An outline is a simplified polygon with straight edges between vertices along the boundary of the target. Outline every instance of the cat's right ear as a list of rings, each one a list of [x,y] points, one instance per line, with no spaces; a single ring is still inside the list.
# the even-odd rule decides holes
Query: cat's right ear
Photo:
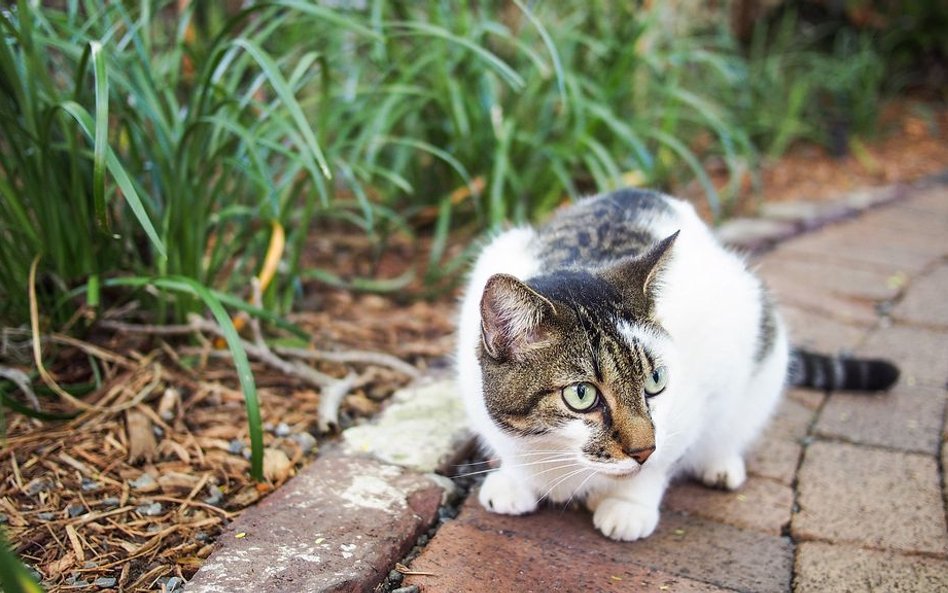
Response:
[[[486,354],[496,360],[516,359],[533,347],[539,346],[546,341],[547,335],[543,323],[555,314],[554,306],[550,301],[513,276],[505,274],[495,274],[487,281],[480,304],[481,318],[482,344]]]

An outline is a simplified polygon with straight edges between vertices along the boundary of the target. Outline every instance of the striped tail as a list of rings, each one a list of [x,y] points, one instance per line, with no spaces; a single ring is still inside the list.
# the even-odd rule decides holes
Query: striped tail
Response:
[[[880,391],[889,389],[899,378],[899,369],[887,360],[854,358],[843,356],[829,356],[795,348],[791,353],[788,374],[788,382],[791,386],[804,387],[827,391],[842,390],[865,391]]]

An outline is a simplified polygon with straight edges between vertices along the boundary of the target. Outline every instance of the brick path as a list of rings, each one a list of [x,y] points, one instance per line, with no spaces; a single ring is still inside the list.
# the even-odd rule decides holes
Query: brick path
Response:
[[[775,419],[749,457],[749,482],[735,493],[716,491],[685,481],[672,486],[665,498],[659,530],[643,542],[615,543],[596,533],[587,511],[547,508],[525,518],[490,515],[470,496],[454,520],[445,520],[429,543],[422,533],[438,519],[437,502],[451,487],[425,474],[436,467],[409,460],[399,466],[351,457],[363,451],[391,463],[391,429],[379,444],[361,435],[341,452],[320,457],[297,478],[249,512],[222,536],[223,546],[188,586],[187,591],[371,591],[421,536],[424,547],[400,585],[408,591],[436,592],[755,591],[835,592],[850,591],[948,591],[948,541],[944,469],[948,463],[946,408],[948,381],[948,185],[912,189],[907,198],[786,242],[757,261],[762,274],[778,297],[797,344],[828,351],[843,350],[892,358],[903,368],[900,383],[887,395],[852,395],[791,391],[784,400]]]

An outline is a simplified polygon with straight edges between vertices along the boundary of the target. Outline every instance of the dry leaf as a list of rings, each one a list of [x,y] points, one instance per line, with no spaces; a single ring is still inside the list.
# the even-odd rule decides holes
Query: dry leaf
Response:
[[[142,412],[135,410],[127,410],[126,415],[126,425],[128,445],[128,461],[132,464],[142,460],[150,462],[154,459],[157,448],[157,444],[150,419]]]
[[[49,580],[57,578],[75,565],[75,553],[71,550],[67,550],[61,557],[47,564],[43,567],[43,571]]]

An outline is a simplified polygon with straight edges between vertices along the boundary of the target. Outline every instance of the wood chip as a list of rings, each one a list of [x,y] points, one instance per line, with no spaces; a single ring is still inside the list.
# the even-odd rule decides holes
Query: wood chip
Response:
[[[277,483],[281,483],[290,477],[293,469],[293,465],[286,454],[282,450],[273,448],[266,448],[264,451],[263,464],[263,471],[265,479]]]
[[[157,480],[160,487],[163,492],[171,494],[189,493],[197,485],[201,482],[201,477],[178,472],[168,472],[160,475]]]
[[[81,545],[78,534],[75,528],[72,524],[67,524],[65,527],[67,535],[78,563],[82,564],[85,560],[85,556],[82,545]]]
[[[127,410],[126,415],[126,426],[128,446],[128,462],[134,464],[140,461],[150,462],[154,460],[157,449],[157,445],[151,420],[147,415],[137,410]]]

